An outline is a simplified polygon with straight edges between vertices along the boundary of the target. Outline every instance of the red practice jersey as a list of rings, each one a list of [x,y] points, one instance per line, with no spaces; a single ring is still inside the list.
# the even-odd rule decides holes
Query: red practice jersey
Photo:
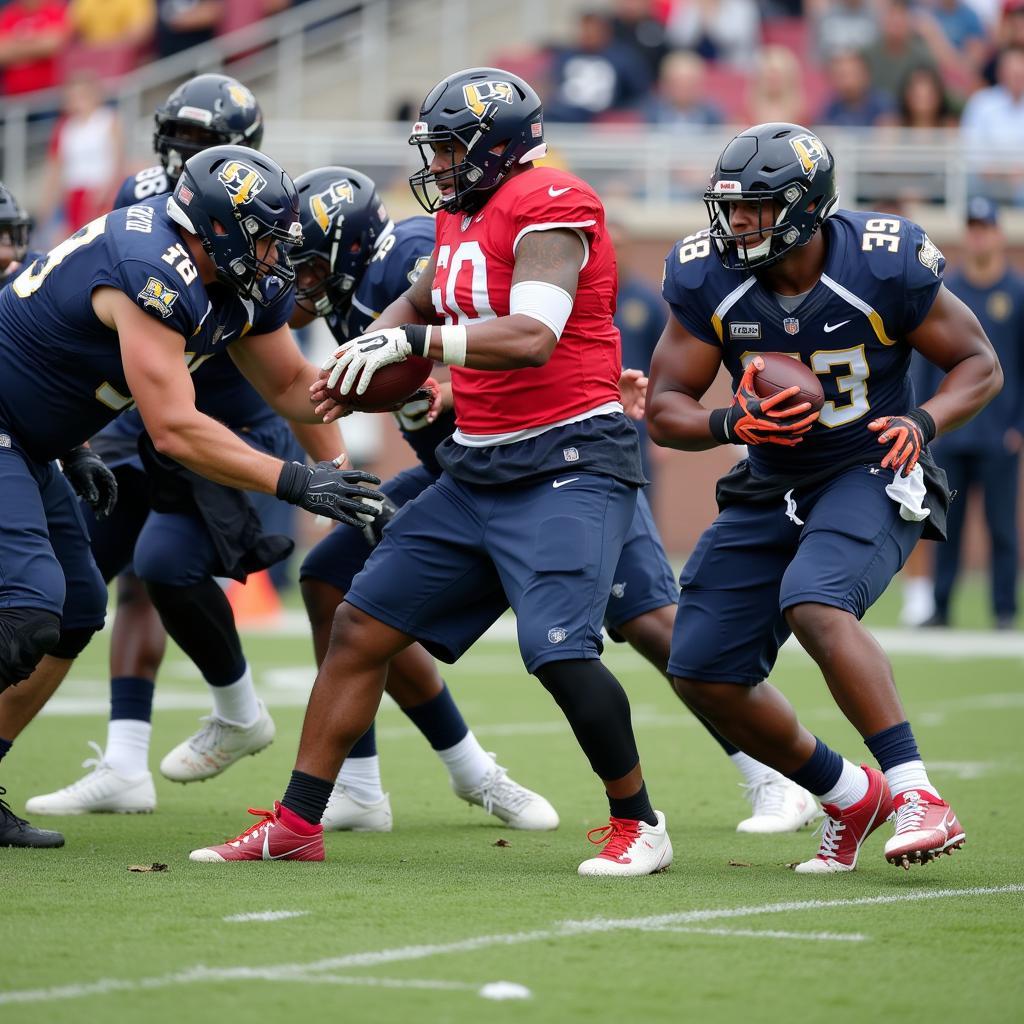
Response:
[[[544,366],[498,371],[451,367],[457,426],[465,434],[497,434],[517,431],[566,420],[620,398],[618,387],[621,366],[620,335],[613,323],[617,289],[617,271],[613,246],[607,233],[603,204],[587,183],[561,170],[534,167],[505,181],[476,214],[439,212],[436,219],[436,271],[433,283],[434,308],[447,324],[469,325],[508,315],[516,248],[529,231],[568,228],[580,233],[585,251],[572,313],[549,361]]]

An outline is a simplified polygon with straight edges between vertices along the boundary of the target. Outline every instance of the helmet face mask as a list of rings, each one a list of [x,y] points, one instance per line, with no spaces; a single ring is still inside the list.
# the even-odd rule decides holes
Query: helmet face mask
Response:
[[[365,175],[348,167],[332,166],[308,172],[296,178],[303,241],[291,256],[297,270],[296,304],[314,317],[345,313],[350,307],[353,295],[373,257],[393,231],[394,224],[378,194],[374,181]]]
[[[266,306],[278,296],[267,297],[259,285],[264,278],[272,276],[289,285],[296,274],[288,256],[292,248],[301,244],[302,236],[298,216],[298,199],[294,184],[273,160],[240,146],[212,147],[189,159],[167,203],[170,218],[197,237],[216,268],[218,279],[235,290],[240,297]]]
[[[427,212],[445,211],[470,213],[480,209],[513,168],[544,156],[542,105],[535,91],[523,79],[497,68],[475,68],[453,74],[434,87],[424,101],[408,142],[418,148],[424,167],[408,179],[415,198]],[[432,172],[431,165],[450,152],[451,164]]]
[[[11,191],[0,182],[0,249],[9,247],[10,253],[7,259],[0,258],[0,270],[6,269],[7,262],[21,260],[26,256],[31,226],[31,218],[20,206]]]
[[[219,74],[203,74],[190,79],[177,88],[157,110],[155,116],[154,146],[169,177],[176,181],[188,159],[209,147],[221,145],[243,145],[257,150],[262,142],[263,120],[259,105],[250,91],[235,79]]]
[[[767,268],[812,239],[823,221],[833,212],[838,200],[834,159],[823,143],[811,131],[794,124],[772,123],[756,126],[735,137],[721,154],[704,196],[710,222],[710,238],[724,267],[744,271]],[[756,204],[756,227],[735,233],[728,213],[732,202]]]

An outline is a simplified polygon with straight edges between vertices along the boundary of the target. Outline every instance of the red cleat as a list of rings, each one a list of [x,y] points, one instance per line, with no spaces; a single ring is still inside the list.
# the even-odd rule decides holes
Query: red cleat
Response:
[[[955,814],[947,804],[934,794],[926,790],[911,790],[897,795],[893,802],[895,814],[895,834],[885,843],[884,854],[890,863],[909,869],[911,863],[925,863],[944,853],[950,854],[963,845],[966,835]]]
[[[795,865],[796,873],[824,873],[847,872],[855,869],[860,848],[866,838],[892,814],[892,799],[884,776],[879,770],[861,765],[868,777],[868,790],[866,795],[854,805],[841,811],[836,805],[822,804],[826,816],[821,828],[822,838],[818,852],[813,859]]]
[[[254,809],[250,808],[248,813],[260,816],[261,820],[244,831],[236,838],[220,845],[194,850],[190,853],[190,861],[216,863],[232,861],[288,860],[311,861],[321,861],[325,860],[322,825],[310,826],[311,832],[306,834],[295,832],[283,822],[281,816],[282,808],[280,802],[275,802],[273,811]]]

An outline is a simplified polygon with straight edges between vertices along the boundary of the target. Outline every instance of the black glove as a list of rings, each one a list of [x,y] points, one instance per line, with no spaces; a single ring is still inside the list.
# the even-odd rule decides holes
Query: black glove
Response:
[[[118,494],[116,477],[99,456],[85,445],[73,449],[60,459],[64,474],[79,497],[89,505],[96,515],[97,519],[103,519],[110,515],[116,505]]]
[[[364,537],[371,548],[375,547],[379,544],[384,528],[399,510],[387,496],[383,494],[383,503],[379,513],[372,521],[363,525],[363,533]]]
[[[339,469],[333,462],[323,461],[311,468],[297,462],[284,462],[276,489],[277,497],[316,514],[322,515],[361,529],[380,514],[381,503],[386,499],[382,492],[358,486],[363,483],[380,484],[379,478],[359,471]]]

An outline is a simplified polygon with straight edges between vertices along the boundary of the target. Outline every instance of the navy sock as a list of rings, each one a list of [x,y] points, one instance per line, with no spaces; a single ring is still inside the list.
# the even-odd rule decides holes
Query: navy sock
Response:
[[[141,677],[122,676],[112,678],[110,683],[111,699],[110,720],[126,719],[147,722],[151,721],[155,685],[154,681]]]
[[[325,780],[293,769],[287,789],[280,803],[313,826],[319,824],[333,790],[334,780]]]
[[[657,818],[650,803],[645,784],[642,784],[640,790],[631,797],[619,799],[608,796],[611,817],[629,820],[641,820],[652,826],[657,824]]]
[[[422,704],[402,709],[406,715],[428,740],[434,750],[446,750],[458,743],[466,736],[469,730],[448,688],[445,684],[440,693]]]
[[[348,758],[365,758],[372,757],[377,755],[377,748],[375,738],[375,724],[371,723],[369,727],[352,748],[348,755]]]
[[[0,738],[0,762],[11,749],[13,745],[13,741]]]
[[[843,759],[839,754],[832,750],[816,737],[816,748],[810,759],[796,771],[788,774],[788,778],[817,796],[826,793],[837,784],[843,769]]]
[[[901,764],[921,759],[910,724],[905,721],[864,739],[865,744],[878,763],[883,772]]]

